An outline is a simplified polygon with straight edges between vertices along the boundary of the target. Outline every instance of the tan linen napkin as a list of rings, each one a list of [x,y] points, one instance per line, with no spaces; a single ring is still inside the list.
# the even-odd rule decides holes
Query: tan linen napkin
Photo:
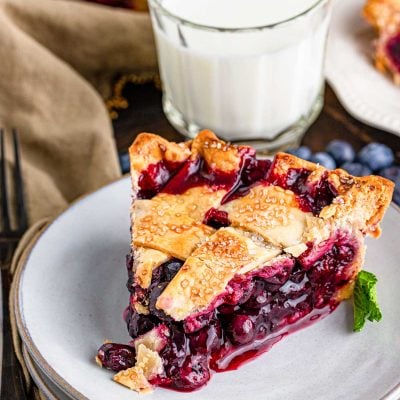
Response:
[[[156,73],[156,60],[150,23],[148,14],[76,1],[56,0],[0,0],[0,126],[6,129],[6,141],[7,165],[10,170],[13,164],[11,130],[14,126],[18,129],[21,148],[22,164],[29,217],[31,227],[20,243],[13,259],[12,272],[17,277],[32,246],[50,221],[72,201],[85,193],[92,191],[117,178],[120,174],[110,120],[103,100],[110,92],[110,80],[121,74],[135,74],[147,76]],[[10,311],[15,349],[24,371],[27,386],[33,398],[42,398],[39,390],[31,385],[31,381],[22,356],[20,340],[15,320],[14,299],[17,279],[14,279],[10,295]]]
[[[152,33],[148,14],[129,10],[118,9],[85,2],[60,0],[0,0],[0,126],[6,129],[7,163],[12,164],[12,156],[10,128],[15,127],[19,132],[30,221],[32,223],[44,217],[56,215],[74,199],[86,192],[91,191],[118,177],[120,175],[110,121],[102,98],[99,93],[107,94],[111,78],[122,73],[155,73],[156,63]]]

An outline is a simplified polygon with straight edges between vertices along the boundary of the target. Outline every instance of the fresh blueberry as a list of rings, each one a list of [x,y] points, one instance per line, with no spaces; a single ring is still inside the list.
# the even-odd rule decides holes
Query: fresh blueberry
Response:
[[[98,358],[103,366],[106,368],[117,372],[131,367],[134,365],[136,356],[135,352],[135,348],[130,346],[121,344],[113,343],[105,343],[99,348],[98,353]]]
[[[398,185],[400,185],[400,167],[398,166],[392,166],[383,169],[378,172],[379,175],[388,179],[391,180],[396,183],[398,182]]]
[[[394,193],[393,196],[393,200],[396,204],[400,206],[400,184],[397,184],[395,187]]]
[[[327,168],[328,169],[335,169],[336,165],[335,161],[332,157],[332,156],[327,153],[323,152],[316,152],[310,159],[311,162],[317,163]]]
[[[356,162],[347,162],[342,165],[341,164],[341,168],[345,170],[350,174],[354,176],[364,176],[371,175],[372,171],[366,166]]]
[[[125,153],[120,153],[119,156],[119,161],[122,173],[126,173],[129,172],[130,168],[130,162],[129,155],[126,151]]]
[[[252,320],[249,316],[240,314],[233,315],[232,321],[228,325],[227,331],[232,341],[237,344],[245,344],[251,341],[255,334],[255,326]]]
[[[301,146],[297,148],[291,148],[287,150],[287,153],[294,155],[305,160],[310,160],[312,153],[309,147],[305,146]]]
[[[393,152],[389,147],[384,144],[374,142],[369,144],[362,148],[358,155],[358,159],[362,164],[368,166],[372,171],[376,171],[388,167],[392,165],[394,161],[394,156]]]
[[[336,161],[337,165],[341,165],[347,162],[353,162],[355,158],[355,152],[351,144],[343,140],[337,140],[333,140],[327,145],[326,150]]]

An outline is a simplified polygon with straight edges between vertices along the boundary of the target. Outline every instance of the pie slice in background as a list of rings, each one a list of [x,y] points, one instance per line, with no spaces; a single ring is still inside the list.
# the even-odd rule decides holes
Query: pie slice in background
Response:
[[[393,77],[395,83],[400,86],[400,0],[368,0],[363,10],[363,14],[367,21],[376,29],[378,36],[376,43],[375,62],[377,69],[383,72],[389,72]]]

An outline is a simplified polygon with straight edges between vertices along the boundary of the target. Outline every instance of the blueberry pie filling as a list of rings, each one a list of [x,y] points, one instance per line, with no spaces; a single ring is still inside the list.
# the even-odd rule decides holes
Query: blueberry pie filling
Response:
[[[127,258],[129,302],[124,318],[132,341],[127,345],[106,343],[99,349],[97,360],[102,366],[117,372],[113,380],[139,392],[150,391],[154,385],[182,391],[192,391],[206,384],[214,372],[236,369],[242,364],[265,352],[289,333],[306,326],[332,312],[342,300],[351,296],[355,279],[364,261],[364,235],[379,236],[378,225],[390,201],[392,184],[381,177],[354,178],[342,170],[331,171],[288,154],[278,153],[272,162],[257,159],[254,149],[244,146],[238,147],[226,144],[209,131],[203,131],[192,141],[181,144],[171,143],[153,134],[140,134],[130,149],[133,193],[132,214],[132,250]]]

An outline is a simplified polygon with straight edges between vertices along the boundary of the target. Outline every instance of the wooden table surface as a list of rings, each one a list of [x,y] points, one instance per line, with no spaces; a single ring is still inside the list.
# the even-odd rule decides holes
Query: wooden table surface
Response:
[[[400,137],[369,126],[355,119],[342,107],[332,89],[327,85],[325,95],[325,105],[320,115],[304,136],[303,144],[307,145],[314,151],[323,151],[327,143],[334,138],[340,138],[349,141],[358,151],[364,144],[374,141],[382,142],[390,146],[396,152],[396,161],[400,162]],[[125,88],[123,92],[124,97],[128,100],[129,106],[126,110],[121,110],[117,119],[113,122],[118,150],[122,152],[126,151],[136,135],[144,131],[160,134],[170,140],[181,141],[185,138],[177,132],[169,123],[163,113],[161,103],[161,92],[151,83],[140,85],[128,84]]]

